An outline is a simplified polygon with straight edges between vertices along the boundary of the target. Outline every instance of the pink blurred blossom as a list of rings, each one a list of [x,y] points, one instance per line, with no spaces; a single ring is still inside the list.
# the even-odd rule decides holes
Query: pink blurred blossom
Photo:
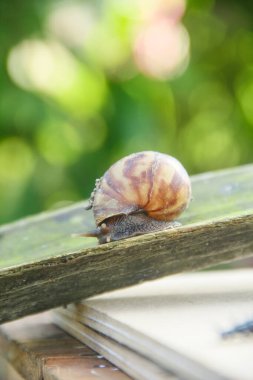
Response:
[[[148,17],[142,24],[137,31],[134,41],[133,54],[134,61],[140,72],[146,75],[159,79],[164,79],[169,78],[182,72],[187,66],[189,55],[189,37],[186,30],[180,21],[184,11],[184,2],[180,1],[167,1],[158,7],[154,7],[153,13],[147,13]]]

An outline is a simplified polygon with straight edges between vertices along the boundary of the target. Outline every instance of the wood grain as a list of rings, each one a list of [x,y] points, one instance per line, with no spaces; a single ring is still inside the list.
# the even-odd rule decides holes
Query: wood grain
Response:
[[[130,378],[88,347],[70,336],[49,321],[45,315],[40,315],[33,317],[28,317],[19,321],[9,323],[1,327],[0,332],[0,353],[9,367],[22,376],[27,380],[63,380],[68,379],[77,380],[81,379],[86,380],[90,380],[99,378],[102,380],[130,380]],[[7,380],[7,377],[2,380]]]
[[[128,376],[117,368],[118,367],[113,366],[106,361],[102,360],[87,358],[80,358],[77,357],[73,358],[52,358],[48,359],[44,367],[43,380],[98,380],[130,380],[129,376]]]
[[[253,251],[253,164],[241,167],[199,175],[192,177],[193,194],[194,198],[189,208],[180,219],[182,226],[175,229],[150,234],[98,246],[96,240],[91,238],[71,238],[71,234],[86,231],[94,227],[91,213],[83,209],[85,202],[64,209],[46,213],[4,226],[0,230],[0,323],[18,318],[22,316],[62,305],[111,290],[120,288],[182,271],[192,271],[212,265],[251,255]]]

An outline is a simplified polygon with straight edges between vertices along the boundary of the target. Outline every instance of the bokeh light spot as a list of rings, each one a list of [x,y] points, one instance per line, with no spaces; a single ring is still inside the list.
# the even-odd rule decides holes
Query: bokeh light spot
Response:
[[[251,70],[246,70],[246,72],[242,74],[240,78],[238,79],[237,88],[237,95],[245,117],[249,123],[253,126],[253,114],[252,110],[253,100],[253,69],[249,69]]]
[[[107,134],[107,127],[103,119],[98,117],[90,121],[86,123],[88,124],[83,125],[79,128],[79,132],[82,137],[82,147],[83,153],[88,153],[99,150],[103,145],[105,141]]]
[[[54,4],[53,8],[49,14],[47,22],[47,28],[53,35],[57,37],[67,45],[77,48],[83,48],[89,37],[89,35],[92,30],[97,22],[95,13],[95,9],[92,5],[87,3],[73,2],[59,2]]]
[[[10,137],[1,141],[0,146],[0,184],[2,181],[3,184],[10,183],[16,184],[26,182],[31,175],[33,171],[35,164],[35,159],[32,151],[28,144],[21,139],[17,137]]]
[[[77,160],[82,151],[82,145],[81,140],[75,128],[72,126],[64,122],[60,123],[57,119],[55,122],[50,122],[40,127],[37,133],[37,143],[39,151],[46,161],[53,165],[66,166],[70,165]]]
[[[140,71],[149,76],[159,79],[165,79],[177,75],[185,70],[187,66],[189,58],[189,45],[190,47],[188,32],[180,23],[175,24],[166,17],[162,16],[152,21],[149,25],[143,27],[138,34],[136,38],[134,50],[134,59]]]
[[[51,98],[67,111],[78,117],[87,117],[96,114],[103,104],[106,98],[106,86],[103,74],[100,72],[92,70],[77,60],[64,46],[57,42],[51,40],[47,41],[32,39],[23,41],[18,45],[11,49],[8,58],[7,66],[9,74],[16,84],[27,90],[39,92]]]
[[[240,158],[240,152],[237,143],[236,138],[232,133],[230,124],[227,122],[225,123],[223,119],[219,119],[216,114],[211,115],[208,113],[200,113],[188,124],[184,128],[180,136],[180,141],[181,153],[188,165],[194,168],[194,170],[199,172],[207,170],[213,170],[217,168],[238,165]]]
[[[191,108],[192,112],[207,111],[218,114],[220,118],[226,119],[230,116],[234,106],[232,97],[227,89],[221,83],[213,81],[206,81],[208,82],[203,82],[196,86],[189,95],[189,99],[188,99],[190,110]]]

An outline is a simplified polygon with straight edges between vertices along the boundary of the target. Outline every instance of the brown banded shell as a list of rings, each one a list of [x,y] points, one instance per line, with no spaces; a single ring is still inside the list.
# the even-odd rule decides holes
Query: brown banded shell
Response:
[[[168,155],[151,151],[146,151],[132,154],[121,159],[109,168],[97,184],[92,201],[92,206],[96,223],[98,226],[109,218],[119,215],[126,215],[145,211],[148,216],[157,220],[172,221],[181,214],[187,206],[191,197],[191,186],[189,177],[186,171],[179,161]]]

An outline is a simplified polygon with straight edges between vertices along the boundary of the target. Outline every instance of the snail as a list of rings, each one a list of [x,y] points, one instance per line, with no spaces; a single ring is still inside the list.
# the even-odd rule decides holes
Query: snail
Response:
[[[85,209],[92,209],[96,223],[97,228],[93,231],[81,235],[84,236],[90,236],[97,237],[100,244],[127,238],[147,233],[175,227],[179,225],[175,220],[187,207],[191,198],[191,185],[189,177],[186,171],[180,162],[173,157],[162,153],[150,151],[144,151],[129,155],[121,159],[111,166],[100,179],[96,180],[95,188],[90,197],[89,204]]]

